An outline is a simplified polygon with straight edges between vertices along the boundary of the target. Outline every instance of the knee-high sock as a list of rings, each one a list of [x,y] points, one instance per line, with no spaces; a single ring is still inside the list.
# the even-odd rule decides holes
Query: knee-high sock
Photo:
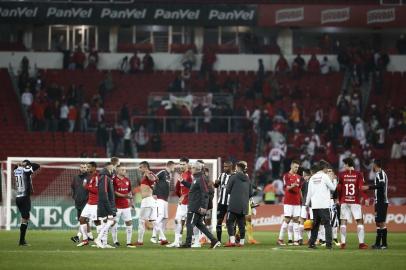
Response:
[[[284,233],[286,232],[288,225],[286,222],[287,221],[283,221],[282,225],[281,226],[279,236],[279,240],[283,240],[284,238]]]
[[[21,223],[20,228],[20,238],[19,243],[22,244],[25,242],[25,238],[27,229],[28,227],[28,223]]]
[[[152,238],[156,238],[157,235],[157,231],[155,226],[153,226],[152,234]]]
[[[381,228],[382,238],[382,244],[383,246],[387,246],[387,232],[388,232],[386,227],[382,229]]]
[[[294,241],[299,241],[301,239],[300,234],[299,227],[299,223],[295,222],[293,224],[294,237]]]
[[[344,243],[345,245],[346,241],[346,225],[341,225],[340,228],[340,239],[341,243]]]
[[[333,239],[337,239],[338,235],[338,227],[333,227],[332,229]]]
[[[77,237],[80,239],[82,236],[82,232],[80,226],[78,228]]]
[[[161,221],[160,219],[158,223],[157,221],[154,227],[156,228],[157,232],[159,235],[159,239],[162,240],[166,240],[166,237],[164,233],[164,222],[162,218]]]
[[[87,225],[88,224],[80,224],[80,229],[83,237],[83,241],[88,240]]]
[[[377,232],[376,237],[375,245],[378,246],[382,245],[381,244],[382,236],[382,230],[378,227],[376,231]]]
[[[127,225],[126,228],[126,236],[127,244],[131,244],[132,240],[132,238],[133,226],[131,225]]]
[[[174,242],[177,243],[181,243],[182,239],[182,233],[181,235],[182,229],[182,227],[181,220],[176,220],[175,227],[175,235]]]
[[[360,244],[364,243],[365,233],[364,225],[362,224],[361,224],[357,226],[357,230],[358,238]]]
[[[113,224],[115,222],[111,220],[107,220],[107,222],[103,223],[102,223],[100,231],[98,235],[97,239],[103,241],[103,244],[106,244],[107,242],[107,235],[110,228]]]
[[[118,236],[117,238],[118,230],[118,224],[116,223],[113,227],[112,225],[111,231],[113,242],[114,243],[118,242]]]
[[[288,240],[291,241],[293,240],[293,223],[291,220],[288,225]]]
[[[323,241],[327,240],[325,238],[325,230],[324,225],[320,225],[318,235],[318,239]]]
[[[299,240],[303,240],[304,226],[303,224],[299,224]]]
[[[311,235],[311,230],[307,230],[307,235],[308,241],[310,239]]]
[[[87,234],[88,238],[94,239],[91,229],[91,227],[90,223],[91,225],[90,221],[87,225]]]
[[[194,243],[198,244],[199,243],[200,235],[200,231],[196,226],[194,227],[193,228],[193,233],[194,239]]]
[[[139,243],[143,243],[143,239],[145,231],[145,223],[146,221],[141,219],[139,220],[138,233],[138,241]]]
[[[250,221],[246,221],[246,229],[248,241],[254,240],[253,233],[253,227],[251,222]]]

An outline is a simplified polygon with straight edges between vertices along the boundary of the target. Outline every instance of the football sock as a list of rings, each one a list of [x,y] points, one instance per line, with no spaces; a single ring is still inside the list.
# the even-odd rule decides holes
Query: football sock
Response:
[[[131,225],[127,225],[126,228],[126,234],[127,244],[131,244],[132,238],[133,226]]]
[[[253,227],[251,222],[250,221],[246,221],[246,228],[247,236],[249,241],[254,239],[253,236]]]
[[[152,238],[156,238],[157,234],[157,231],[155,225],[157,223],[154,223],[154,226],[152,232]]]
[[[299,224],[299,240],[303,240],[304,226],[303,224]]]
[[[243,237],[242,239],[240,239],[239,243],[241,244],[239,245],[244,245],[245,244],[245,240]]]
[[[80,228],[83,236],[83,241],[87,240],[88,239],[87,228],[87,224],[80,224]]]
[[[291,220],[288,225],[288,240],[291,241],[293,240],[293,223]]]
[[[382,244],[383,246],[387,246],[387,229],[386,227],[383,229],[381,229],[382,235]]]
[[[318,235],[318,239],[322,241],[325,241],[325,229],[324,225],[320,225]]]
[[[364,243],[365,234],[364,225],[358,225],[357,228],[358,239],[360,244]]]
[[[341,237],[340,235],[341,243],[344,243],[345,245],[346,241],[346,225],[341,225],[340,227],[340,231]]]
[[[298,241],[300,239],[299,228],[299,224],[295,222],[293,224],[294,240],[294,241]]]
[[[333,239],[337,239],[338,235],[338,227],[333,227],[332,229]]]
[[[380,246],[381,245],[382,235],[382,229],[378,228],[377,227],[377,232],[375,244],[376,246]]]
[[[143,243],[143,239],[145,231],[145,220],[140,219],[142,220],[139,221],[138,232],[138,241],[139,243]]]
[[[307,234],[308,240],[310,239],[311,235],[311,230],[307,230]]]
[[[235,236],[230,236],[230,243],[235,244]]]
[[[80,225],[78,228],[77,237],[80,239],[82,236]]]
[[[94,239],[92,232],[90,231],[91,232],[87,232],[88,239],[89,238]]]
[[[199,242],[200,236],[200,232],[198,228],[195,226],[193,228],[194,241],[197,245]]]
[[[287,221],[283,221],[283,223],[282,223],[279,235],[279,240],[283,240],[284,236],[284,234],[286,231],[288,226],[286,222]]]
[[[218,225],[216,227],[216,234],[218,241],[222,242],[221,241],[222,231],[222,224]]]
[[[112,225],[111,231],[113,242],[114,243],[118,242],[118,236],[117,238],[118,230],[118,224],[116,223],[113,227]]]
[[[21,223],[20,228],[20,238],[19,243],[22,244],[25,242],[25,238],[28,225],[28,223]]]

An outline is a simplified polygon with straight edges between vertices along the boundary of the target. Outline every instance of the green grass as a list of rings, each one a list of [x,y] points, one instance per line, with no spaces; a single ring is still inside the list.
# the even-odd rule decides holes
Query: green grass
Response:
[[[393,269],[400,270],[406,268],[406,234],[394,233],[389,233],[389,249],[384,251],[378,250],[357,250],[357,244],[356,235],[351,233],[348,237],[347,250],[341,250],[335,248],[331,251],[320,248],[316,250],[310,250],[306,247],[279,247],[275,246],[276,234],[268,232],[255,232],[256,237],[262,244],[240,248],[219,248],[215,250],[210,250],[206,247],[199,249],[172,249],[151,244],[146,241],[146,245],[135,249],[120,248],[116,249],[98,249],[89,247],[77,248],[69,239],[73,233],[68,231],[28,231],[27,238],[32,247],[17,247],[18,232],[17,230],[9,232],[0,231],[0,269],[94,269],[98,268],[109,269],[152,269],[156,270],[165,269],[234,269],[254,270],[295,269],[340,269],[344,270],[363,269],[381,269],[386,270]],[[366,243],[372,243],[374,239],[374,234],[367,234]],[[120,232],[119,237],[123,244],[125,237],[124,232]],[[149,239],[149,233],[144,239]],[[170,234],[169,239],[173,239]]]

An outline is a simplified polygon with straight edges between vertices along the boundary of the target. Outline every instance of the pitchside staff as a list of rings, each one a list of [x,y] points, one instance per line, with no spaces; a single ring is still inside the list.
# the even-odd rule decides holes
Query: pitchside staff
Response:
[[[78,175],[74,176],[71,185],[72,198],[73,198],[75,203],[75,207],[77,211],[77,216],[78,222],[81,215],[82,211],[87,203],[88,197],[88,191],[84,186],[84,185],[87,181],[88,177],[88,168],[86,163],[84,163],[80,165],[79,169],[80,173]],[[76,236],[70,238],[74,242],[79,243],[82,235],[80,226],[79,225],[79,230]],[[89,223],[87,225],[87,229],[88,233],[90,232]]]
[[[33,173],[40,168],[40,164],[32,163],[28,160],[24,160],[20,165],[19,163],[14,171],[14,173],[16,184],[16,189],[17,193],[16,198],[16,204],[21,215],[20,235],[19,246],[29,246],[25,239],[28,223],[30,217],[31,203],[30,195],[33,193],[32,176]]]

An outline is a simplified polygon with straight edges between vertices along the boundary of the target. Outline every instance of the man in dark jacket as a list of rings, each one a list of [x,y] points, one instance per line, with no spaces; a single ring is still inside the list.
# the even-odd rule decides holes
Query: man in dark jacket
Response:
[[[100,179],[98,185],[98,201],[97,214],[98,218],[102,220],[102,223],[100,232],[95,240],[95,244],[100,248],[111,248],[111,246],[107,244],[107,237],[109,229],[116,223],[114,217],[116,213],[114,188],[113,184],[112,177],[114,166],[111,162],[105,163],[105,168],[101,171],[100,175]]]
[[[212,234],[206,227],[203,222],[203,217],[207,211],[209,200],[209,192],[207,184],[203,177],[203,164],[196,162],[191,167],[193,178],[193,182],[182,181],[182,184],[190,188],[189,193],[189,198],[187,218],[186,224],[187,228],[187,233],[186,242],[179,248],[191,248],[193,230],[194,225],[204,234],[210,239],[211,243],[211,248],[213,249],[221,245],[220,243]]]
[[[246,170],[246,166],[244,162],[238,162],[236,165],[236,173],[231,176],[228,182],[227,187],[227,194],[230,194],[228,209],[227,227],[230,240],[225,246],[228,247],[232,247],[236,246],[235,239],[235,230],[234,225],[236,221],[240,232],[240,241],[238,245],[244,245],[245,231],[245,217],[248,213],[249,200],[252,194],[250,182],[247,175],[243,172]]]
[[[74,176],[71,184],[72,198],[73,198],[75,203],[75,207],[77,211],[77,217],[79,221],[82,211],[86,204],[88,199],[88,191],[85,189],[84,184],[88,176],[87,164],[85,163],[84,163],[80,165],[79,169],[80,173],[78,175]],[[70,238],[74,242],[80,242],[81,232],[79,226],[79,230],[76,236]],[[89,231],[89,223],[88,225],[88,233]]]

